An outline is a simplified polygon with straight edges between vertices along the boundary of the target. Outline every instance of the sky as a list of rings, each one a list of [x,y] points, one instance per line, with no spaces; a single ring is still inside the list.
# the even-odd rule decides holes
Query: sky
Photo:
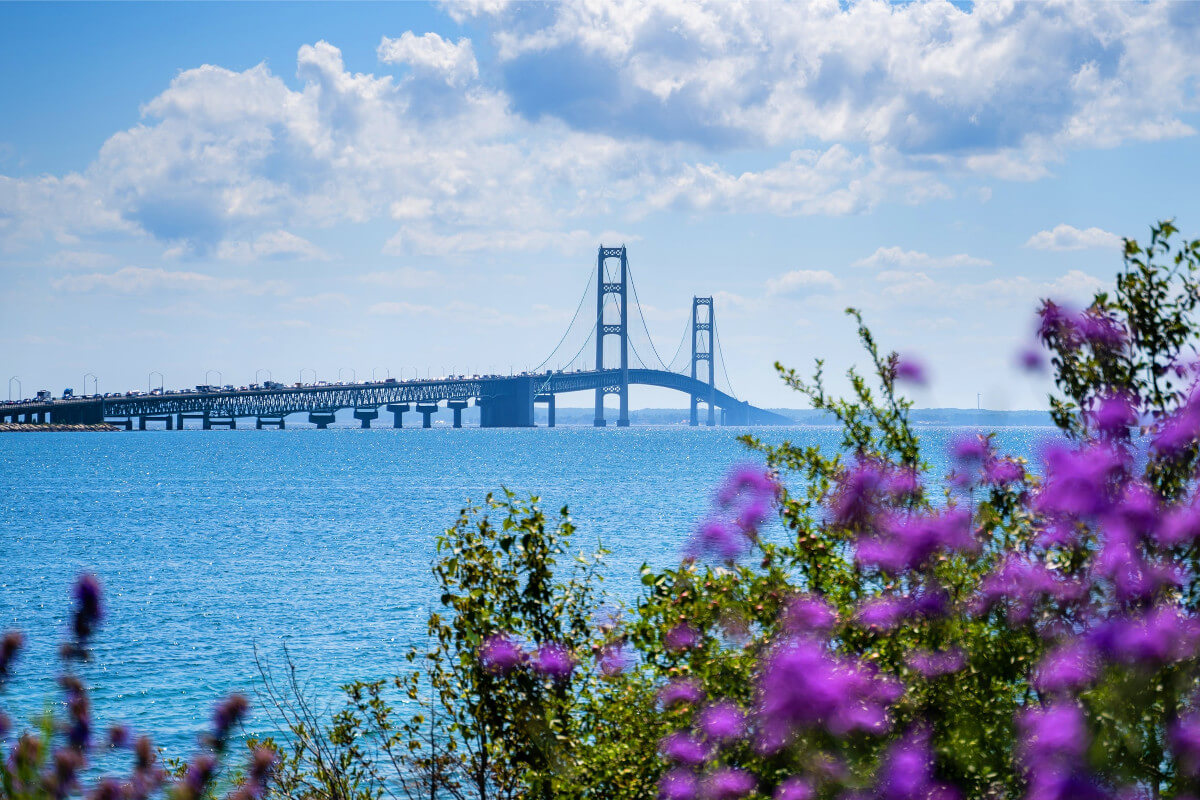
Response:
[[[919,406],[1045,409],[1049,381],[1016,368],[1040,297],[1082,305],[1121,268],[1121,237],[1145,238],[1153,222],[1173,217],[1186,236],[1200,236],[1197,78],[1200,74],[1200,3],[902,3],[564,2],[548,5],[478,0],[445,5],[354,3],[0,4],[0,376],[13,394],[98,386],[107,391],[216,382],[323,380],[592,366],[586,339],[596,301],[586,295],[599,246],[626,245],[642,314],[630,317],[633,348],[648,366],[676,354],[696,295],[713,297],[723,365],[717,381],[760,407],[806,406],[775,374],[776,360],[806,372],[822,357],[832,390],[845,390],[844,370],[865,361],[844,308],[859,307],[882,345],[924,363],[930,380],[912,393]],[[634,387],[633,407],[683,407],[679,394]],[[561,405],[589,405],[583,394],[560,398]]]

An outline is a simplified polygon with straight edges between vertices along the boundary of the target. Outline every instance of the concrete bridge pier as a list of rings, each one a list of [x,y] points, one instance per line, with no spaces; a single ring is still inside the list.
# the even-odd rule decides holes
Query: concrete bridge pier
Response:
[[[534,406],[535,386],[533,377],[518,377],[483,382],[481,395],[477,402],[480,407],[481,418],[480,425],[485,428],[498,427],[534,427]]]
[[[318,429],[327,429],[329,425],[335,421],[335,410],[320,410],[310,412],[309,417],[309,422],[316,425]]]
[[[214,427],[223,427],[232,430],[236,429],[236,418],[232,416],[226,417],[216,417],[209,415],[205,420],[205,429],[211,429]]]
[[[462,412],[469,404],[467,400],[447,400],[447,407],[453,411],[453,428],[462,428]]]
[[[362,429],[370,429],[370,422],[378,418],[379,412],[377,407],[364,407],[362,408],[355,408],[354,413],[354,418],[360,421]]]
[[[139,430],[147,430],[147,423],[152,422],[160,422],[165,423],[165,430],[173,430],[173,417],[169,414],[165,415],[143,415],[139,417]]]
[[[133,431],[133,417],[118,419],[105,419],[106,423],[115,427],[122,428],[127,431]]]
[[[256,418],[256,429],[262,429],[271,427],[276,428],[281,430],[285,429],[285,419],[283,415],[275,417],[266,417],[260,416]]]
[[[439,407],[436,403],[431,404],[417,404],[416,409],[419,412],[423,415],[422,428],[431,428],[431,416],[437,412]]]
[[[411,410],[411,405],[407,403],[399,404],[387,404],[386,410],[394,415],[393,428],[398,429],[403,429],[403,414]]]
[[[548,427],[555,427],[555,413],[556,409],[555,400],[555,396],[552,392],[548,394],[539,395],[534,398],[535,403],[543,403],[547,404]]]
[[[194,420],[204,420],[206,415],[202,413],[193,413],[189,414],[180,412],[176,416],[176,430],[184,430],[185,426],[185,420],[191,419]]]

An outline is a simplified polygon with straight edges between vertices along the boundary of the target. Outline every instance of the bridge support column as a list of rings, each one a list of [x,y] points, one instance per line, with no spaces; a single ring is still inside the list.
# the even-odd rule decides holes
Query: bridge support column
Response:
[[[385,409],[394,415],[393,424],[394,429],[403,429],[403,414],[411,410],[410,404],[406,403],[400,404],[388,404]]]
[[[462,428],[462,412],[468,405],[468,400],[447,400],[447,407],[453,411],[453,428]]]
[[[127,431],[133,431],[133,421],[132,417],[123,419],[105,420],[106,423],[114,426],[115,427],[122,428]]]
[[[377,407],[365,407],[354,409],[354,418],[360,421],[362,429],[370,429],[370,422],[378,418],[379,412]]]
[[[208,411],[204,411],[202,418],[202,430],[211,430],[212,425],[211,420],[210,414]]]
[[[276,428],[281,430],[285,429],[285,422],[283,414],[276,417],[264,417],[260,416],[256,418],[256,429],[272,428]]]
[[[535,396],[535,402],[541,402],[547,404],[547,409],[548,427],[555,427],[555,412],[556,408],[555,403],[555,395],[552,393],[542,395]]]
[[[185,430],[185,420],[192,419],[205,420],[206,414],[202,413],[190,413],[186,414],[182,412],[176,415],[177,430]],[[206,426],[205,429],[209,429]]]
[[[485,381],[482,385],[477,404],[480,408],[480,425],[485,428],[502,427],[534,427],[534,415],[535,378],[528,376],[502,378]]]
[[[316,425],[318,429],[322,430],[327,429],[329,425],[335,421],[335,411],[314,411],[309,413],[309,422]]]
[[[419,412],[423,415],[422,428],[431,428],[431,418],[438,410],[438,405],[436,404],[417,404],[416,409]]]
[[[147,427],[147,419],[144,415],[139,417],[139,422],[138,427],[140,431],[145,431]]]
[[[222,427],[232,430],[236,429],[236,418],[231,416],[222,418],[209,415],[205,418],[206,430],[210,430],[215,427]]]

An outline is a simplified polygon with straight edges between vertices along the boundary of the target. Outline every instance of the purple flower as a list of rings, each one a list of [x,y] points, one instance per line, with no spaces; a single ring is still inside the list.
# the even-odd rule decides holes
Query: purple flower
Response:
[[[984,467],[984,479],[986,483],[998,486],[1004,486],[1019,482],[1025,478],[1025,472],[1020,463],[1010,458],[990,459]]]
[[[745,732],[745,715],[734,703],[723,701],[709,706],[698,714],[696,724],[705,737],[712,741],[719,742],[726,742],[740,738]]]
[[[658,699],[664,708],[670,708],[680,704],[693,705],[701,701],[705,695],[699,684],[695,681],[690,679],[676,679],[671,681],[659,690]]]
[[[1125,393],[1113,393],[1102,397],[1097,400],[1086,417],[1089,422],[1101,435],[1114,438],[1128,438],[1129,429],[1138,423],[1137,407],[1131,396]]]
[[[1024,370],[1031,373],[1041,373],[1045,368],[1045,360],[1040,350],[1033,347],[1028,347],[1023,349],[1018,353],[1017,360],[1020,367]]]
[[[1034,509],[1044,514],[1080,518],[1093,516],[1108,508],[1113,502],[1111,487],[1114,480],[1125,472],[1127,459],[1115,449],[1105,444],[1095,444],[1073,450],[1058,444],[1047,447],[1044,454],[1046,480],[1034,501]]]
[[[856,558],[861,563],[877,567],[888,572],[898,573],[919,568],[938,552],[969,552],[978,549],[978,543],[972,534],[970,514],[955,507],[939,512],[927,514],[893,514],[883,518],[878,536],[859,539],[855,548]]]
[[[1173,413],[1161,420],[1152,436],[1152,446],[1158,453],[1168,456],[1176,456],[1195,443],[1200,432],[1200,393],[1194,388],[1185,404]]]
[[[1033,682],[1038,691],[1049,694],[1079,690],[1087,686],[1096,678],[1096,655],[1092,647],[1082,640],[1062,645],[1046,654],[1036,669]]]
[[[690,771],[679,768],[675,768],[665,773],[659,781],[659,797],[663,800],[696,800],[699,795],[699,786],[697,777]]]
[[[788,603],[782,614],[782,627],[793,635],[812,634],[826,634],[836,622],[836,615],[832,605],[817,595],[805,594],[795,598]]]
[[[700,525],[685,550],[688,557],[697,559],[715,556],[719,560],[729,562],[736,561],[744,555],[749,548],[749,541],[742,530],[719,519],[710,519]]]
[[[747,771],[732,767],[720,767],[704,779],[701,788],[703,797],[707,800],[736,800],[745,796],[754,791],[756,784],[754,776]]]
[[[989,458],[991,452],[989,444],[985,437],[978,435],[959,437],[950,445],[950,454],[953,460],[963,465],[979,465]]]
[[[896,686],[852,661],[835,658],[814,640],[803,638],[784,643],[771,652],[764,661],[759,688],[760,749],[771,753],[785,745],[794,731],[822,726],[839,737],[855,731],[880,732],[887,728],[887,709],[898,696]]]
[[[617,642],[606,645],[602,648],[597,658],[600,671],[604,676],[611,677],[618,675],[626,671],[631,664],[632,658],[626,650],[623,642]]]
[[[9,676],[11,667],[17,655],[24,645],[24,637],[19,631],[8,631],[0,641],[0,682]]]
[[[921,363],[911,357],[897,356],[893,364],[893,377],[899,381],[905,381],[917,385],[924,385],[927,381],[926,371]]]
[[[921,483],[915,470],[909,469],[896,469],[888,472],[884,479],[884,491],[894,500],[903,500],[918,495],[921,490]]]
[[[881,630],[889,630],[895,627],[906,615],[909,609],[908,604],[899,598],[889,597],[876,597],[868,600],[861,604],[856,617],[859,623],[865,627]]]
[[[962,652],[956,648],[940,652],[924,650],[918,650],[910,653],[907,659],[909,666],[926,678],[933,678],[956,672],[965,665],[965,658]]]
[[[958,796],[949,787],[936,781],[933,772],[934,759],[927,732],[909,733],[890,746],[884,755],[878,777],[878,800],[947,800]]]
[[[1075,324],[1077,330],[1082,339],[1095,348],[1114,349],[1123,346],[1127,339],[1127,332],[1124,326],[1111,316],[1104,312],[1097,309],[1090,309],[1078,317]]]
[[[699,642],[699,632],[693,627],[686,623],[681,623],[672,627],[665,636],[664,642],[668,652],[677,653],[692,648]]]
[[[830,507],[832,514],[832,523],[840,527],[865,527],[875,512],[880,493],[884,486],[886,476],[884,471],[871,460],[861,460],[838,476],[837,488]]]
[[[696,766],[704,762],[709,756],[709,747],[701,740],[686,732],[676,732],[665,737],[660,743],[660,751],[668,761],[687,766]]]
[[[108,739],[111,747],[123,749],[129,747],[132,743],[132,736],[130,730],[126,727],[122,725],[115,725],[110,728]]]
[[[756,498],[774,498],[777,489],[769,474],[760,465],[750,464],[744,464],[733,467],[717,494],[717,499],[720,505],[728,506],[741,496],[746,495]]]
[[[1163,515],[1160,525],[1152,533],[1159,543],[1166,546],[1171,546],[1193,542],[1200,537],[1200,508],[1194,501],[1185,505],[1173,507]]]
[[[791,777],[780,784],[773,796],[773,800],[813,800],[817,794],[811,783],[800,777]]]
[[[73,628],[76,639],[82,642],[89,638],[102,618],[101,589],[98,579],[92,573],[86,573],[79,576],[74,587],[74,595],[76,603],[73,621]]]
[[[1124,617],[1115,617],[1095,626],[1089,635],[1089,641],[1100,653],[1117,662],[1132,665],[1159,666],[1192,657],[1200,640],[1200,622],[1175,608],[1155,607],[1142,613]]]
[[[486,640],[480,652],[480,660],[486,670],[494,674],[506,675],[524,660],[524,654],[519,645],[507,636],[501,635],[493,635]]]
[[[1072,347],[1077,337],[1076,324],[1077,315],[1069,309],[1045,299],[1038,312],[1039,318],[1038,336],[1044,341],[1050,343],[1057,340]]]
[[[561,645],[554,643],[548,643],[542,645],[533,655],[531,662],[534,670],[541,675],[557,680],[563,680],[570,676],[575,666],[575,661],[569,650]]]
[[[236,693],[230,695],[216,705],[212,719],[214,739],[223,743],[228,737],[233,728],[244,719],[249,710],[249,702],[245,696]]]

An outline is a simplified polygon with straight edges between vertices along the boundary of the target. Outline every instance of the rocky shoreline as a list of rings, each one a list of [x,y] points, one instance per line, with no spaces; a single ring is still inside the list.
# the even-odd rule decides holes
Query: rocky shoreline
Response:
[[[51,423],[41,424],[15,423],[0,423],[0,432],[104,432],[119,431],[124,429],[105,423],[97,424],[55,424]]]

